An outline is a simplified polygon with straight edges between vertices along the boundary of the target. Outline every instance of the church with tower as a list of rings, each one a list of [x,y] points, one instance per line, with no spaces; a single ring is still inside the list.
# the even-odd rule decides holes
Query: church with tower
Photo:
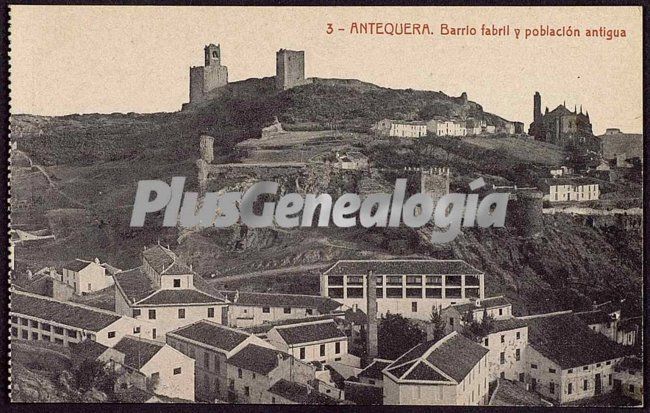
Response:
[[[539,92],[535,92],[533,101],[534,111],[533,121],[530,126],[528,133],[536,139],[542,141],[565,147],[566,146],[583,146],[591,144],[594,137],[592,130],[592,126],[588,112],[583,113],[581,104],[579,111],[577,107],[572,111],[567,108],[565,103],[556,107],[550,112],[547,106],[543,115],[541,109],[541,96]]]
[[[205,62],[205,66],[198,66],[190,67],[190,103],[193,103],[204,100],[206,96],[210,91],[228,84],[228,71],[227,67],[221,64],[221,54],[220,45],[210,44],[204,47]]]

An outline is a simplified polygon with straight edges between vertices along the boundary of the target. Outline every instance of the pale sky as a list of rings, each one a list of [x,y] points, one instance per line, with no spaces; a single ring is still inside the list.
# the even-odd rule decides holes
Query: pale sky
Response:
[[[263,7],[61,6],[11,6],[10,16],[11,112],[50,115],[77,113],[145,112],[176,111],[189,97],[189,65],[203,65],[203,46],[210,43],[221,43],[222,63],[228,66],[230,81],[275,75],[275,51],[282,48],[306,51],[306,77],[354,78],[388,87],[442,91],[454,97],[466,91],[469,99],[482,105],[485,110],[511,120],[524,121],[527,128],[532,119],[532,97],[535,90],[542,94],[542,105],[552,109],[564,101],[571,110],[575,104],[589,111],[596,135],[610,127],[618,127],[627,132],[642,132],[642,11],[640,7],[507,8],[431,7],[366,7],[319,7],[279,8]],[[429,24],[434,36],[350,35],[348,31],[351,22],[407,22]],[[480,30],[481,24],[510,25],[511,37],[440,36],[440,27],[443,23],[459,27],[470,25]],[[513,28],[533,28],[542,25],[579,27],[582,37],[552,37],[516,40]],[[585,29],[602,27],[625,30],[627,37],[609,40],[585,36]],[[326,33],[327,23],[346,28],[344,32]]]

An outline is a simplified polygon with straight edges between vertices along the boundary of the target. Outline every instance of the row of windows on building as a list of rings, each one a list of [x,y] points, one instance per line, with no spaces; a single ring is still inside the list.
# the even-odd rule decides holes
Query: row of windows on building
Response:
[[[326,344],[321,344],[319,347],[319,353],[320,357],[325,357],[326,355]],[[302,360],[306,358],[306,348],[304,347],[300,347],[299,350],[299,359],[301,359]],[[336,354],[340,354],[341,352],[340,342],[335,342],[334,345],[334,353]],[[334,360],[336,361],[340,361],[340,357]]]
[[[456,287],[438,288],[402,288],[381,287],[376,289],[376,294],[377,298],[466,298],[480,298],[480,289],[467,287],[463,288]],[[364,298],[364,288],[354,287],[331,287],[327,289],[329,298]]]
[[[78,339],[80,338],[80,332],[76,329],[71,329],[58,326],[54,326],[48,323],[40,322],[36,320],[24,318],[12,315],[11,320],[12,327],[11,332],[14,337],[18,337],[19,335],[17,326],[28,327],[28,328],[40,330],[40,332],[32,331],[31,338],[33,340],[39,340],[39,332],[43,341],[50,341],[50,337],[46,332],[69,338]],[[22,329],[20,336],[24,339],[30,339],[29,330],[25,329]],[[55,342],[62,344],[63,340],[55,338]],[[94,340],[95,335],[93,334],[88,335]],[[115,332],[109,332],[109,339],[111,333],[115,334]]]
[[[384,276],[375,276],[377,285],[383,285],[385,279],[386,285],[401,285],[404,283],[407,285],[429,285],[440,286],[444,285],[448,286],[452,285],[459,286],[463,285],[463,277],[466,285],[480,286],[480,279],[478,276],[462,275],[455,275],[407,276],[398,275]],[[349,275],[346,277],[347,285],[363,285],[365,276],[359,275]],[[328,285],[344,285],[344,276],[328,276]]]
[[[283,307],[283,313],[286,314],[292,314],[292,307]],[[309,308],[306,308],[305,311],[306,315],[313,315],[313,309]],[[266,306],[262,308],[262,313],[270,313],[270,307]],[[248,313],[248,309],[244,309],[243,311],[244,315]]]
[[[157,316],[157,309],[148,309],[148,319],[155,320]],[[178,308],[177,314],[179,319],[184,319],[186,316],[186,309],[182,308]],[[215,318],[215,308],[211,307],[207,309],[207,318]],[[132,314],[134,318],[138,317],[142,315],[142,310],[137,308],[132,309]]]

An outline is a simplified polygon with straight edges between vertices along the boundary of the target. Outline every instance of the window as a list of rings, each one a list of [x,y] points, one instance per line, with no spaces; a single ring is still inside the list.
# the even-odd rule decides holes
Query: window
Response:
[[[29,320],[25,319],[21,319],[21,324],[24,326],[28,326],[28,324]]]
[[[630,393],[634,393],[634,391],[635,389],[633,384],[630,384],[629,387],[629,391]]]
[[[569,374],[573,373],[573,369],[569,369],[568,371],[568,375]]]
[[[505,352],[501,352],[500,355],[500,364],[505,364]]]
[[[92,291],[92,287],[91,283],[88,283],[87,286],[89,291]]]
[[[207,353],[204,353],[204,368],[208,370],[209,370],[210,366],[209,353],[205,352]]]
[[[454,319],[455,318],[451,317],[449,319],[449,325],[453,327],[454,325]]]
[[[61,327],[55,327],[54,330],[55,333],[61,335],[65,334],[64,333],[64,329]]]
[[[339,354],[341,350],[340,349],[340,342],[336,342],[335,345],[335,353],[338,354]]]
[[[426,276],[426,284],[429,285],[442,285],[442,276]]]
[[[325,352],[326,348],[325,344],[321,344],[320,347],[320,356],[323,357],[325,356]]]
[[[608,385],[611,386],[612,384],[612,374],[609,374],[608,379]]]
[[[422,298],[422,289],[420,288],[407,288],[406,291],[406,297],[413,298]]]
[[[306,314],[308,315],[312,315],[313,313],[313,309],[308,308],[307,310],[306,308]]]
[[[549,373],[556,373],[556,369],[552,368],[549,368]]]
[[[386,284],[389,285],[401,285],[402,283],[402,277],[400,276],[387,276],[386,279]]]
[[[347,284],[350,285],[363,285],[363,276],[348,276],[347,279]]]
[[[516,361],[520,361],[521,357],[521,354],[520,349],[516,349],[515,356]]]
[[[112,332],[108,332],[108,336],[109,340],[111,338],[115,338],[116,334],[116,332],[114,331],[110,331]]]
[[[407,276],[406,279],[406,284],[409,285],[421,285],[422,279],[422,277],[420,276]]]
[[[210,318],[214,318],[215,314],[215,309],[211,307],[207,309],[207,317]]]
[[[141,310],[139,309],[133,309],[132,311],[132,315],[133,317],[137,317],[141,315]]]
[[[537,367],[537,364],[531,363],[531,369],[537,369],[538,365]]]
[[[286,314],[291,314],[291,308],[289,307],[284,307],[283,311],[285,315]]]
[[[178,309],[178,318],[180,319],[184,319],[185,317],[185,309],[181,308],[182,309]]]
[[[63,344],[63,340],[59,338],[55,338],[55,343],[61,345]],[[23,335],[26,336],[26,332],[23,332]],[[26,338],[25,336],[24,338]]]
[[[569,395],[573,393],[573,387],[572,383],[568,383],[567,393],[569,394]]]
[[[411,311],[413,312],[417,312],[418,310],[417,302],[412,302],[411,305]]]
[[[611,365],[611,361],[607,361],[606,364],[607,365]]]
[[[487,337],[484,339],[484,344],[486,347],[489,346],[489,341]]]
[[[140,326],[135,326],[133,329],[133,333],[135,334],[139,334],[141,331],[141,330]]]
[[[243,372],[241,368],[238,368],[238,378],[242,378],[243,376]]]
[[[400,288],[386,288],[386,297],[389,298],[402,298],[402,289]]]
[[[12,336],[17,337],[18,335],[18,331],[16,327],[12,327],[11,330],[11,334]]]
[[[501,335],[500,338],[500,342],[503,343],[505,342],[505,335]]]
[[[516,339],[520,340],[519,339],[521,338],[521,334],[522,333],[518,332],[516,334]]]
[[[500,374],[500,378],[503,379],[505,379],[505,372],[501,372]]]
[[[425,292],[426,298],[441,298],[442,296],[442,289],[440,288],[426,288]]]
[[[244,392],[245,396],[249,396],[250,394],[250,390],[248,386],[245,386],[244,388]]]
[[[597,367],[601,367],[601,363],[597,363],[596,366]]]
[[[519,373],[519,381],[523,383],[525,378],[524,375],[524,373]]]
[[[303,347],[304,348],[300,348],[299,353],[299,358],[301,359],[305,359],[305,348]]]
[[[583,381],[583,390],[587,390],[588,388],[588,380],[586,379],[584,380]]]
[[[157,331],[156,328],[153,328],[152,331],[152,338],[155,339],[156,339],[157,335]]]
[[[583,369],[583,371],[585,371],[589,369],[589,366],[584,366]]]
[[[173,287],[176,288],[180,288],[181,286],[181,280],[179,279],[174,279],[173,282]]]
[[[342,286],[343,284],[343,277],[341,276],[329,276],[327,281],[329,285],[335,285]]]
[[[503,309],[501,308],[499,308],[498,312],[499,316],[502,316],[503,314]]]
[[[262,312],[265,313],[270,313],[270,307],[262,307]]]
[[[381,287],[376,289],[376,297],[379,298],[383,298],[383,287],[382,289]]]
[[[363,298],[364,294],[363,293],[363,288],[347,288],[347,297],[350,298]]]
[[[68,330],[67,333],[68,337],[75,338],[77,337],[77,331],[73,330]]]
[[[148,318],[151,319],[156,319],[156,310],[154,309],[150,309],[148,312]]]
[[[173,375],[177,375],[181,374],[182,370],[181,367],[178,367],[173,369]]]
[[[39,336],[37,332],[32,332],[32,340],[38,340],[39,338]]]

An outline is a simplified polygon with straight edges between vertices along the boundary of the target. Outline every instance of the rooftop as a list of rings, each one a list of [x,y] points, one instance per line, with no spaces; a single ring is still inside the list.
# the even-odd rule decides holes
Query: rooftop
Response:
[[[394,361],[378,359],[374,359],[370,364],[357,375],[357,377],[362,377],[370,379],[378,380],[382,380],[383,378],[382,370],[389,366]]]
[[[70,261],[63,265],[63,268],[66,269],[76,272],[78,272],[87,267],[87,266],[91,264],[91,262],[83,260],[77,259]]]
[[[81,329],[98,332],[121,318],[119,314],[78,304],[57,301],[50,298],[13,290],[11,293],[11,312],[34,317]]]
[[[202,320],[168,333],[196,341],[205,345],[222,350],[227,352],[232,350],[252,335],[248,333],[205,320]]]
[[[106,351],[108,347],[93,340],[87,339],[81,342],[71,344],[71,351],[74,356],[84,360],[95,360]]]
[[[602,334],[593,331],[575,314],[568,312],[561,312],[534,316],[522,317],[528,325],[529,329],[528,337],[530,346],[543,355],[556,363],[563,369],[568,369],[623,357],[627,354],[627,350],[621,345],[610,340]]]
[[[612,321],[612,320],[609,314],[603,311],[599,310],[595,310],[591,311],[581,312],[576,312],[575,315],[579,317],[583,321],[587,324],[590,325],[608,323]]]
[[[160,245],[155,245],[145,249],[142,254],[144,258],[155,271],[160,274],[175,275],[192,274],[192,270],[181,261],[171,250]]]
[[[220,291],[228,300],[237,305],[250,306],[285,307],[293,307],[317,309],[321,313],[328,313],[335,310],[341,306],[341,304],[330,298],[313,295],[308,295],[269,293],[248,292],[240,291]]]
[[[138,370],[149,362],[165,345],[164,343],[132,336],[124,336],[113,348],[125,355],[124,364],[136,370]]]
[[[340,312],[330,314],[313,316],[309,316],[302,318],[279,320],[272,322],[266,322],[260,325],[242,328],[242,330],[252,334],[262,334],[266,333],[275,327],[279,326],[304,323],[310,321],[329,320],[333,320],[344,316],[344,313]]]
[[[490,400],[489,406],[543,406],[548,405],[548,402],[544,402],[538,394],[528,391],[521,385],[509,380],[498,378],[497,386]]]
[[[323,273],[327,275],[365,274],[372,270],[375,275],[428,275],[467,274],[478,275],[483,273],[462,260],[436,260],[414,259],[398,259],[394,260],[340,260]]]
[[[267,390],[269,392],[299,404],[312,404],[333,405],[338,404],[337,400],[317,392],[306,385],[288,381],[284,379],[280,379]]]
[[[443,381],[460,383],[484,356],[488,353],[488,349],[455,332],[453,332],[436,342],[429,341],[418,345],[387,367],[386,370],[399,379],[403,380],[434,381]]]
[[[347,339],[346,335],[338,329],[336,322],[332,320],[324,320],[322,321],[315,321],[304,323],[279,326],[274,327],[285,342],[290,345],[337,339]]]
[[[490,323],[489,334],[492,334],[504,331],[507,331],[515,329],[527,327],[527,323],[523,320],[514,317],[512,318],[498,320],[494,320]]]
[[[124,293],[129,301],[133,303],[137,302],[147,297],[156,291],[156,289],[153,285],[151,280],[143,271],[141,267],[139,267],[126,271],[120,272],[114,275],[115,282]]]
[[[187,305],[196,304],[220,304],[225,302],[223,300],[194,289],[161,289],[148,297],[136,303],[139,305],[160,305],[183,304]]]
[[[508,299],[502,296],[496,296],[494,297],[488,297],[480,300],[476,300],[468,303],[456,304],[452,306],[458,310],[462,314],[466,313],[466,312],[471,310],[486,309],[490,309],[502,307],[510,306],[511,304]]]
[[[278,365],[278,358],[285,359],[291,357],[290,355],[278,350],[260,346],[255,344],[249,344],[227,360],[227,363],[237,367],[264,375],[266,375],[275,369]]]
[[[348,381],[344,381],[345,400],[348,400],[358,405],[383,405],[383,390],[381,387]]]

